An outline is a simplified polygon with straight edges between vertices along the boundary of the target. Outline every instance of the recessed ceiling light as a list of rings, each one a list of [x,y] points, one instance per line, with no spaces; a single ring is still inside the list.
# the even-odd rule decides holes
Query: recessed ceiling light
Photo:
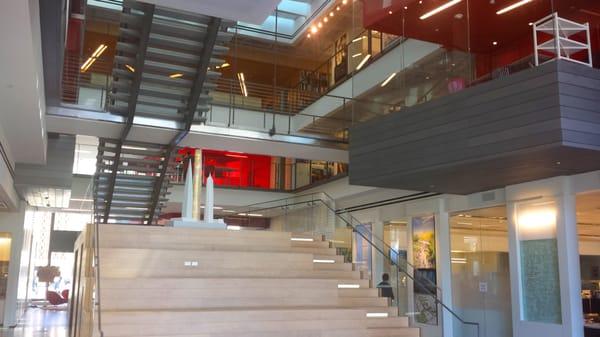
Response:
[[[340,10],[340,6],[337,6],[336,9],[338,12]]]
[[[318,28],[317,27],[313,25],[311,28],[311,33],[313,33],[313,34],[317,32],[318,30]]]
[[[333,11],[329,13],[329,16],[332,17],[335,15]]]
[[[522,0],[508,6],[501,9],[496,12],[497,15],[500,15],[506,13],[515,9],[528,3],[534,1],[532,0]]]
[[[497,41],[493,41],[492,43],[494,46],[498,45],[498,42]]]
[[[342,3],[344,5],[346,5],[348,1],[347,0],[343,0]]]
[[[356,70],[360,70],[366,63],[370,58],[371,56],[371,54],[367,54],[359,64],[356,69]]]
[[[309,32],[307,35],[307,38],[311,38],[311,34]]]
[[[395,72],[391,74],[390,74],[388,78],[381,84],[381,87],[385,87],[396,75],[396,72]]]
[[[388,14],[390,14],[390,15],[394,13],[390,10],[389,12],[388,10]]]
[[[533,26],[533,22],[529,22],[528,24],[529,26]]]
[[[421,16],[420,17],[421,20],[424,20],[444,10],[461,2],[463,0],[452,0],[448,2],[426,13]]]

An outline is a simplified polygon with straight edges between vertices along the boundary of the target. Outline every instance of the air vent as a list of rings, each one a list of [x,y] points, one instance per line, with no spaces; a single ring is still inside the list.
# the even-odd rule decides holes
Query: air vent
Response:
[[[482,201],[485,202],[494,201],[496,198],[495,192],[484,192],[486,193],[482,193]]]

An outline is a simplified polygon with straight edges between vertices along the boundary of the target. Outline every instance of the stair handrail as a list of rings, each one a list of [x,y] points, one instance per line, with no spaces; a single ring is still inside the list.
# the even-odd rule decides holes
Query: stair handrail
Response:
[[[433,284],[430,280],[421,278],[416,278],[412,275],[401,265],[387,254],[377,245],[372,240],[373,237],[377,238],[367,227],[357,228],[353,223],[361,224],[362,222],[358,220],[348,212],[344,212],[350,217],[350,221],[341,216],[332,205],[334,200],[330,195],[325,192],[315,192],[297,196],[278,199],[272,201],[257,203],[245,206],[246,214],[250,208],[263,204],[270,203],[275,203],[292,199],[296,199],[304,197],[311,197],[311,200],[305,201],[295,201],[291,203],[287,203],[283,206],[306,204],[311,204],[311,207],[316,202],[320,202],[338,219],[345,223],[347,228],[351,228],[353,233],[357,233],[366,242],[387,260],[391,265],[395,266],[397,270],[403,273],[417,285],[421,285],[421,289],[434,299],[435,303],[450,313],[452,317],[458,320],[461,324],[476,327],[478,337],[480,336],[480,324],[476,322],[467,321],[462,318],[439,298],[438,294],[430,291],[427,285],[422,284],[422,280],[426,280],[430,283],[429,286],[433,285],[441,294],[441,290],[437,285]],[[276,206],[272,206],[260,208],[253,208],[252,211],[261,211],[283,207],[280,205]],[[398,252],[385,243],[382,239],[377,239],[379,240],[398,256]],[[402,260],[414,270],[417,269],[405,259]],[[316,195],[324,196],[325,198],[320,197],[316,199],[313,197]],[[365,234],[365,230],[369,233],[370,238]],[[327,199],[328,202],[322,199]]]
[[[100,336],[100,337],[104,337],[104,332],[102,326],[102,316],[100,276],[100,233],[99,229],[100,221],[99,222],[100,216],[98,213],[97,205],[94,200],[92,213],[93,215],[93,238],[92,242],[94,255],[93,258],[95,275],[94,279],[95,283],[94,287],[95,291],[95,304],[97,311],[97,326]],[[97,184],[94,184],[94,195],[96,195],[96,191]],[[95,175],[94,175],[93,179],[95,180],[99,178]]]
[[[252,212],[260,212],[279,208],[283,206],[287,207],[299,205],[307,203],[307,201],[301,198],[311,197],[310,201],[315,201],[319,200],[328,206],[329,209],[338,217],[347,222],[340,214],[346,214],[350,219],[350,223],[362,223],[348,211],[334,209],[331,205],[335,204],[334,198],[325,192],[313,192],[311,193],[303,194],[292,197],[281,198],[270,201],[251,204],[243,207],[235,212],[238,214],[246,214]],[[385,241],[377,236],[365,226],[363,231],[367,231],[370,236],[376,239],[376,241],[381,242],[386,249],[394,253],[404,263],[414,271],[414,270],[418,269],[406,259],[400,257],[400,253],[385,242]],[[435,287],[440,294],[444,292],[439,286],[425,278],[426,282],[430,282],[429,286]],[[286,201],[284,205],[278,205],[278,204],[266,207],[253,208],[261,205],[277,203]],[[323,197],[328,201],[326,202],[321,199]],[[318,196],[317,200],[315,200],[314,196]],[[291,202],[286,202],[291,199]]]
[[[375,244],[362,232],[344,218],[335,213],[335,209],[332,208],[326,203],[321,200],[319,200],[332,212],[340,219],[346,223],[347,227],[352,228],[353,233],[357,233],[359,235],[371,246],[387,260],[391,264],[395,266],[397,270],[402,272],[416,284],[420,285],[422,278],[417,279],[409,273],[401,266]],[[438,305],[445,309],[462,324],[465,325],[475,326],[477,330],[477,336],[480,337],[480,324],[476,322],[467,321],[463,319],[454,311],[439,299],[438,295],[431,292],[426,286],[421,288],[430,295]],[[362,222],[356,222],[360,224]],[[426,279],[425,280],[432,282]],[[406,261],[407,265],[408,261]]]

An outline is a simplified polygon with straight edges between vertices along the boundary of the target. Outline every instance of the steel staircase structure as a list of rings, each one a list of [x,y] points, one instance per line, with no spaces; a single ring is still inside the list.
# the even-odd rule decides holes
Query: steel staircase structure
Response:
[[[214,89],[220,73],[210,70],[225,62],[218,57],[229,51],[225,45],[232,36],[226,30],[234,22],[223,22],[218,18],[180,11],[135,1],[125,0],[121,14],[120,33],[112,74],[113,79],[106,110],[124,117],[126,122],[118,139],[100,139],[97,161],[97,172],[94,178],[94,210],[96,223],[115,223],[148,225],[156,223],[167,199],[171,171],[177,146],[188,133],[194,120],[201,121],[208,110],[209,90]],[[146,117],[170,120],[178,124],[179,133],[167,144],[152,144],[133,142],[128,139],[135,118]]]

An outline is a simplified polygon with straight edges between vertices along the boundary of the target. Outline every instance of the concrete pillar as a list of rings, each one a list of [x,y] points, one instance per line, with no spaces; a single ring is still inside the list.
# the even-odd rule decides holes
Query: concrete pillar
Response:
[[[513,337],[541,336],[548,337],[561,337],[566,336],[583,337],[583,317],[580,293],[581,283],[576,222],[575,195],[571,190],[571,177],[557,177],[506,187],[508,224],[509,228],[509,248],[513,327]]]

